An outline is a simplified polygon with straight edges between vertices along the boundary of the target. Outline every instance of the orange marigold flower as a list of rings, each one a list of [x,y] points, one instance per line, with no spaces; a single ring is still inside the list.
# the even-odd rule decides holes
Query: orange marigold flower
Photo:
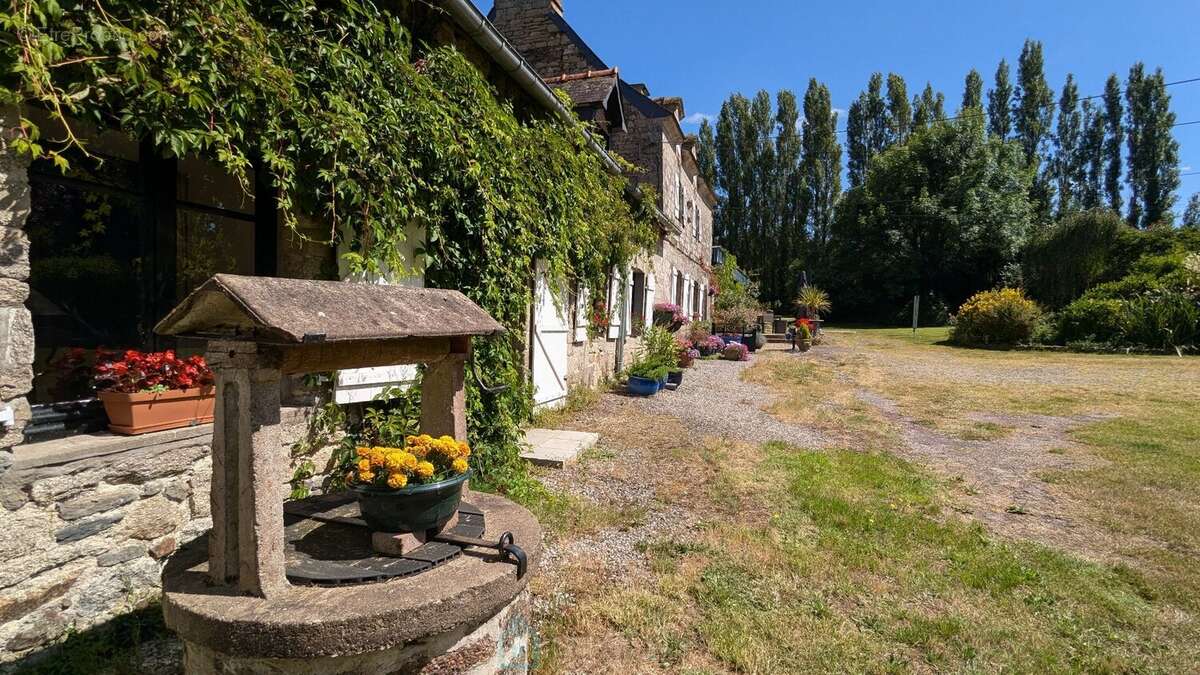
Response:
[[[357,463],[357,467],[360,472],[370,472],[371,468],[371,463],[369,459],[363,458],[365,459],[360,459]]]
[[[452,464],[452,468],[454,472],[458,474],[462,474],[467,472],[469,468],[468,462],[464,459],[456,459]]]
[[[375,479],[375,472],[369,471],[361,472],[360,470],[359,477],[362,482],[368,484],[372,483]]]
[[[388,477],[388,486],[393,489],[400,489],[406,487],[409,478],[403,473],[394,473]]]

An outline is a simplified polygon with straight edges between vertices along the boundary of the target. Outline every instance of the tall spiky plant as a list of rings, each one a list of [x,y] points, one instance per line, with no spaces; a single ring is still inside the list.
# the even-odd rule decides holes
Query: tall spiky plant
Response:
[[[801,287],[795,302],[798,309],[809,317],[819,319],[823,313],[829,312],[832,307],[829,295],[826,291],[811,285],[806,285]]]

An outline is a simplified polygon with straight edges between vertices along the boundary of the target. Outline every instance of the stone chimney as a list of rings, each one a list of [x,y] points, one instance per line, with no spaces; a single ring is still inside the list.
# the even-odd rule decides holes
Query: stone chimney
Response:
[[[554,11],[560,16],[564,15],[563,0],[494,0],[492,11],[489,15],[493,22],[504,21],[514,15],[531,11],[539,12],[548,9]]]

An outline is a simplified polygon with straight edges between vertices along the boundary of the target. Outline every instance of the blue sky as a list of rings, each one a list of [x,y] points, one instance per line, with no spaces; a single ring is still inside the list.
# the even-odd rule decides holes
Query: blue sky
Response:
[[[906,2],[808,2],[789,0],[564,0],[566,18],[608,64],[619,66],[625,80],[648,83],[652,94],[684,96],[687,112],[698,127],[698,115],[716,115],[723,100],[732,93],[791,88],[801,95],[811,76],[829,85],[836,108],[845,109],[866,83],[871,71],[896,72],[906,77],[910,93],[919,92],[927,80],[946,95],[948,109],[958,108],[964,75],[973,66],[982,72],[987,87],[1001,57],[1014,65],[1027,36],[1044,42],[1047,77],[1052,87],[1059,91],[1068,72],[1074,72],[1082,95],[1099,94],[1110,71],[1124,78],[1133,62],[1141,59],[1150,68],[1162,66],[1168,81],[1200,77],[1200,3],[1195,0],[1069,0],[965,2],[910,0]],[[1200,120],[1200,82],[1170,87],[1178,122]],[[1200,124],[1175,128],[1184,172],[1200,172],[1200,128]],[[1200,187],[1200,174],[1183,177],[1179,206]],[[493,0],[473,0],[486,13]]]

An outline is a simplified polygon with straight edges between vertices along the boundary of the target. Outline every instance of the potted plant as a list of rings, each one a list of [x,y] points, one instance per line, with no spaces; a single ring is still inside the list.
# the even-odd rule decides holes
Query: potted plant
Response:
[[[679,305],[672,303],[656,303],[653,308],[653,321],[655,325],[666,328],[673,333],[689,322],[687,316]]]
[[[676,367],[668,370],[667,375],[667,387],[671,389],[677,389],[682,383],[683,379],[684,369],[680,367]]]
[[[828,293],[817,287],[804,284],[801,288],[797,297],[794,301],[803,318],[820,320],[822,314],[829,312],[832,307]]]
[[[449,436],[434,438],[428,435],[406,437],[404,448],[372,447],[357,447],[346,474],[346,482],[357,497],[362,517],[369,527],[378,532],[423,532],[440,530],[458,512],[463,487],[470,475],[469,459],[471,451],[468,445]]]
[[[668,368],[660,363],[650,359],[644,359],[632,364],[627,373],[627,388],[630,393],[637,396],[651,396],[657,393],[662,387],[662,383],[666,380]]]
[[[796,345],[800,352],[807,352],[812,348],[813,342],[813,334],[808,319],[798,319],[796,329]]]
[[[750,361],[750,349],[745,345],[740,343],[732,342],[727,344],[723,353],[724,360],[735,361]]]
[[[215,392],[212,373],[202,356],[179,359],[173,350],[149,353],[128,350],[122,353],[98,351],[92,379],[109,419],[109,429],[116,433],[133,435],[212,422],[214,414]]]

